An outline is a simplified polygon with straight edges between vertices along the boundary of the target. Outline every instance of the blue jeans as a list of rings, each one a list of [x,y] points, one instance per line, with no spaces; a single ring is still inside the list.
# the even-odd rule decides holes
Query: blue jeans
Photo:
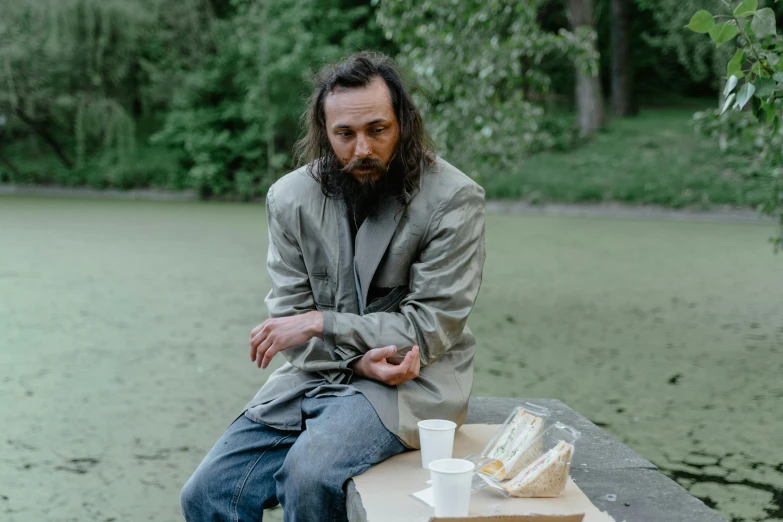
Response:
[[[346,511],[344,485],[350,478],[403,451],[404,447],[395,436],[384,427],[370,403],[362,394],[348,396],[304,398],[301,404],[306,428],[302,431],[281,431],[240,416],[227,430],[210,451],[187,482],[181,494],[181,507],[187,522],[248,521],[262,521],[262,510],[282,503],[286,522],[346,521]]]

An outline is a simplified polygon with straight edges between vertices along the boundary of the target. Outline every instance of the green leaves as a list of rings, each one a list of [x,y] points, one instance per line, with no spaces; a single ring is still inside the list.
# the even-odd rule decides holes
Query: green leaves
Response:
[[[705,10],[701,10],[693,15],[689,23],[686,27],[697,33],[706,34],[715,26],[713,15],[709,12]]]
[[[549,126],[541,102],[558,89],[552,82],[551,72],[568,70],[574,65],[591,75],[596,74],[599,60],[595,30],[585,25],[576,30],[553,32],[540,26],[539,0],[511,2],[498,0],[477,1],[433,0],[418,2],[396,0],[379,2],[378,20],[383,30],[392,34],[399,47],[397,58],[403,68],[412,72],[414,80],[433,101],[428,117],[428,124],[438,149],[449,155],[450,161],[466,166],[477,178],[492,179],[501,166],[517,164],[526,153],[553,147],[570,147],[574,134],[570,127]],[[686,18],[677,24],[680,30],[686,22]]]
[[[728,108],[731,104],[735,97],[735,93],[731,93],[726,99],[722,108],[719,114],[723,114]]]
[[[751,27],[756,37],[760,39],[769,36],[776,35],[776,23],[774,11],[770,8],[764,8],[757,11],[753,16]]]
[[[775,119],[777,115],[776,109],[774,105],[767,103],[763,103],[761,107],[765,114],[765,118],[766,118],[765,122],[769,125],[773,124]]]
[[[732,22],[727,22],[722,24],[716,25],[708,31],[711,38],[716,45],[717,48],[724,43],[734,38],[738,33],[738,27]]]
[[[727,79],[723,93],[725,100],[720,111],[711,112],[707,119],[714,121],[714,129],[721,128],[722,150],[733,147],[746,156],[749,175],[757,182],[761,179],[764,202],[759,207],[763,213],[778,217],[783,225],[783,188],[779,178],[783,173],[783,136],[780,131],[783,120],[783,47],[779,38],[771,38],[777,34],[775,14],[771,8],[758,9],[758,0],[742,0],[733,11],[733,18],[726,23],[710,27],[708,34],[717,47],[741,33],[737,43],[739,47],[729,61],[726,69]],[[693,30],[703,30],[710,24],[700,11],[692,19],[688,27]],[[777,248],[783,248],[783,226],[780,234],[772,240]],[[737,111],[729,117],[717,118],[730,108]],[[735,92],[739,79],[744,77],[744,83]],[[724,5],[730,7],[729,1],[723,0]],[[743,110],[750,103],[751,110]],[[702,133],[708,127],[702,127]]]
[[[744,76],[744,74],[742,71],[742,66],[744,62],[746,56],[744,50],[738,49],[732,58],[728,63],[727,68],[727,78],[734,76],[740,78]]]
[[[282,0],[274,2],[231,0],[217,3],[234,6],[232,15],[214,21],[216,53],[187,72],[178,91],[178,103],[167,115],[164,128],[155,135],[158,141],[182,151],[188,170],[187,181],[203,195],[229,195],[250,198],[262,195],[276,178],[294,163],[290,152],[294,144],[298,118],[303,108],[303,77],[309,75],[322,64],[332,62],[356,49],[381,47],[384,35],[373,23],[374,13],[347,0]]]
[[[756,97],[760,99],[764,99],[769,97],[773,95],[776,89],[776,82],[770,79],[759,79],[755,82],[756,88]]]
[[[755,13],[758,7],[758,0],[743,0],[741,4],[734,10],[734,16],[738,18],[746,17],[751,16]]]
[[[738,82],[738,77],[735,75],[731,75],[733,76],[730,76],[725,86],[723,93],[724,96],[728,96],[733,90],[736,86]]]
[[[753,84],[746,82],[740,89],[737,95],[736,99],[735,108],[742,109],[752,97],[755,91],[755,87]]]

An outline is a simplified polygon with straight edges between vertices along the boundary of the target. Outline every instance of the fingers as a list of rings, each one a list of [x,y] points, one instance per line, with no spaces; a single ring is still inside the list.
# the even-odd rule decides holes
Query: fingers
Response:
[[[249,340],[250,355],[250,359],[254,362],[256,358],[257,348],[260,341],[257,341],[257,339],[251,335],[250,342]]]
[[[256,352],[255,361],[258,367],[262,368],[263,360],[270,348],[274,343],[271,335],[266,337],[263,341],[258,347]],[[267,365],[263,365],[264,369]]]
[[[411,352],[412,356],[413,363],[412,363],[411,368],[412,380],[419,376],[421,365],[420,350],[418,346],[414,346]]]
[[[264,340],[268,334],[269,330],[269,321],[265,321],[265,322],[257,326],[251,331],[249,344],[251,361],[255,361],[258,347]]]
[[[266,369],[270,363],[275,354],[279,351],[275,346],[271,346],[263,353],[263,360],[260,365],[262,369]]]
[[[385,347],[372,349],[367,352],[366,351],[366,355],[371,362],[379,362],[384,360],[392,356],[396,353],[397,349],[395,346],[387,346]]]
[[[393,366],[393,372],[396,376],[401,377],[405,376],[410,370],[411,366],[413,363],[413,358],[410,353],[406,354],[402,362],[397,366]]]
[[[418,377],[420,370],[420,358],[418,346],[414,346],[412,350],[408,352],[400,365],[393,367],[388,378],[387,384],[394,385],[396,386]]]
[[[251,340],[263,327],[266,323],[266,321],[257,326],[251,330],[250,336]]]
[[[411,379],[414,372],[417,374],[418,370],[415,368],[416,358],[410,351],[404,358],[402,362],[398,365],[387,364],[384,368],[384,382],[389,385],[396,386],[405,382]]]
[[[256,334],[253,338],[252,336],[249,343],[250,351],[250,355],[251,361],[256,361],[259,346],[266,340],[267,334],[263,332]]]

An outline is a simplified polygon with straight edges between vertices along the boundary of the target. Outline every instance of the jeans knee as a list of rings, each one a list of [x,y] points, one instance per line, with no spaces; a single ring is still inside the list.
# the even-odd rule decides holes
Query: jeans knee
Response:
[[[340,498],[343,494],[342,485],[338,479],[328,472],[315,469],[300,469],[285,469],[276,475],[278,492],[279,496],[285,498],[287,502],[296,504],[302,501],[309,503],[315,498],[326,499]]]
[[[208,494],[209,489],[206,485],[204,477],[198,472],[190,477],[184,486],[180,494],[180,505],[182,513],[187,521],[193,520],[194,521],[203,519],[204,512],[209,503]]]

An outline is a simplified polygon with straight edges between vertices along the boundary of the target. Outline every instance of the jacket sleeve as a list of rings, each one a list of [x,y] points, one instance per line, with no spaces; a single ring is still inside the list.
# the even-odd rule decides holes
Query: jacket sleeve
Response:
[[[265,300],[270,318],[286,317],[300,314],[317,309],[301,248],[295,238],[286,228],[283,219],[275,205],[274,187],[268,191],[266,206],[269,231],[269,243],[267,259],[267,266],[271,283],[271,288]],[[308,342],[281,352],[284,358],[295,367],[304,371],[317,372],[331,383],[344,383],[349,381],[352,374],[349,365],[356,357],[333,358],[323,339],[315,337]]]
[[[417,344],[420,348],[422,367],[435,362],[459,341],[479,291],[485,257],[484,191],[477,184],[462,187],[435,212],[425,235],[425,245],[419,257],[410,269],[409,292],[401,303],[399,312],[380,312],[363,315],[324,311],[324,343],[334,359],[351,360],[372,348],[393,345],[403,350]]]

